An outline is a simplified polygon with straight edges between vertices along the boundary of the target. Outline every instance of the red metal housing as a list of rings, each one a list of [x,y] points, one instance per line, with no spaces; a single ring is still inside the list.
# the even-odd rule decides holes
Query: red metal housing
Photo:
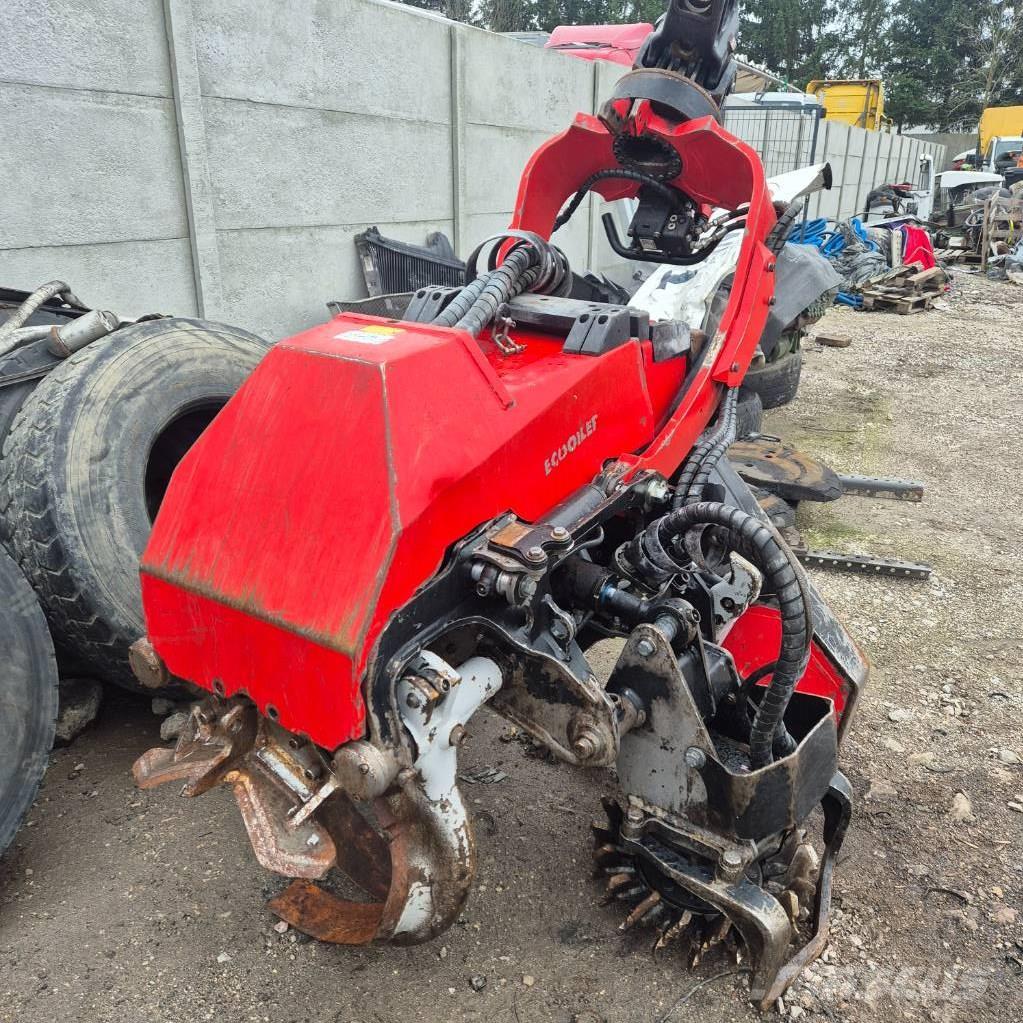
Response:
[[[633,340],[598,357],[567,354],[551,335],[515,333],[525,352],[507,357],[485,336],[478,341],[458,330],[346,314],[276,346],[180,464],[172,480],[142,561],[142,592],[149,638],[172,673],[221,694],[247,693],[264,714],[330,750],[364,732],[362,680],[385,622],[437,571],[450,547],[476,527],[506,511],[535,522],[611,463],[673,475],[714,413],[723,385],[736,386],[752,358],[773,291],[773,258],[762,242],[775,220],[756,153],[708,118],[675,126],[647,112],[640,129],[662,136],[681,155],[683,171],[673,183],[703,204],[733,209],[748,203],[747,228],[726,315],[681,403],[674,407],[689,366],[685,357],[654,364],[649,343]],[[567,131],[541,147],[524,171],[513,225],[548,237],[562,203],[597,169],[616,166],[608,131],[599,120],[581,114]],[[636,194],[635,182],[603,182],[598,189],[609,199]]]

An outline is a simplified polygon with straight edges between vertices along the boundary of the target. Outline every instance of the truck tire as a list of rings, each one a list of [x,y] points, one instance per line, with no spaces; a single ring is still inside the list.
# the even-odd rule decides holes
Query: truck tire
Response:
[[[49,753],[53,743],[58,704],[58,678],[53,646],[43,613],[29,584],[16,564],[0,546],[0,856],[7,848],[34,799],[47,766]]]
[[[761,433],[763,424],[763,406],[760,396],[757,392],[742,387],[739,392],[736,410],[737,415],[736,426],[736,439],[741,440],[753,434]]]
[[[764,409],[776,408],[791,402],[797,394],[801,377],[802,359],[802,350],[798,349],[783,355],[774,361],[758,367],[750,367],[742,383],[742,387],[758,394]]]
[[[40,340],[19,348],[0,359],[0,450],[18,412],[25,401],[41,380],[62,361],[47,349],[45,340]]]
[[[178,318],[137,323],[83,349],[51,372],[24,403],[8,435],[0,462],[0,533],[38,595],[61,656],[82,662],[103,677],[128,689],[139,689],[126,661],[129,646],[144,634],[137,564],[172,473],[178,462],[268,350],[268,343],[238,328]]]

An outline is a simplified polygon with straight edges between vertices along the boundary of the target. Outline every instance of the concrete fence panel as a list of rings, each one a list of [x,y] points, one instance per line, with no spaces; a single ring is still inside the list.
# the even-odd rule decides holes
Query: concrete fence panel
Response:
[[[131,315],[155,310],[223,319],[277,338],[323,321],[326,301],[365,294],[352,238],[371,224],[397,239],[422,243],[429,231],[442,230],[464,256],[483,238],[508,226],[523,164],[544,140],[567,127],[577,111],[595,112],[625,69],[541,49],[382,0],[116,0],[74,6],[74,18],[58,0],[7,0],[0,15],[0,100],[8,114],[0,123],[0,177],[11,196],[0,236],[0,284],[28,289],[56,276],[66,279],[86,301]],[[913,178],[923,143],[826,122],[820,126],[816,159],[834,164],[837,188],[810,207],[818,215],[847,216],[860,210],[868,189],[882,180]],[[809,160],[812,123],[777,115],[735,124],[737,132],[761,152],[770,173],[779,173]],[[594,267],[626,280],[633,270],[610,250],[599,220],[607,204],[593,196],[555,239],[577,270]]]

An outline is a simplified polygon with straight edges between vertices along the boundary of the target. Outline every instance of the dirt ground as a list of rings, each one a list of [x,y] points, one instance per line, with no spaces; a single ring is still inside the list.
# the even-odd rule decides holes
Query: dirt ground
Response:
[[[948,309],[914,317],[832,311],[821,326],[853,337],[849,349],[807,347],[803,388],[797,404],[768,416],[768,427],[843,471],[921,479],[928,489],[922,506],[848,498],[800,514],[816,547],[884,553],[935,565],[932,581],[914,582],[813,573],[814,580],[873,660],[873,676],[843,756],[858,802],[837,879],[835,935],[827,955],[785,999],[784,1013],[807,1020],[1023,1021],[1023,751],[1023,589],[1018,511],[1023,495],[1019,360],[1023,290],[957,275]],[[160,737],[147,702],[111,695],[96,726],[69,749],[57,752],[27,825],[0,866],[0,1022],[87,1021],[405,1023],[446,1020],[569,1023],[756,1020],[732,960],[711,957],[692,974],[673,955],[653,956],[649,934],[620,935],[618,911],[600,907],[589,867],[589,822],[611,780],[526,756],[520,743],[499,741],[510,729],[494,717],[474,722],[464,767],[496,766],[509,776],[499,784],[466,787],[481,844],[478,884],[460,922],[433,944],[413,949],[332,947],[276,932],[262,901],[282,885],[256,865],[228,791],[185,801],[169,788],[141,794],[130,783],[131,761]]]

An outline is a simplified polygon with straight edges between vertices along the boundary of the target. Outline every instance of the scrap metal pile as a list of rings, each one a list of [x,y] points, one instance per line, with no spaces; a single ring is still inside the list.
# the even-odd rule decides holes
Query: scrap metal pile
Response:
[[[944,246],[936,254],[943,263],[977,266],[984,272],[996,270],[995,276],[1004,277],[1023,273],[1023,189],[1018,188],[1014,191],[999,189],[993,194],[976,196],[959,211],[958,233],[944,232],[939,240]]]
[[[929,236],[922,228],[906,223],[867,227],[858,217],[838,222],[821,219],[795,226],[790,233],[790,241],[816,247],[830,262],[843,280],[836,299],[838,303],[867,311],[888,311],[904,315],[928,310],[947,291],[950,276],[937,264]]]
[[[1022,171],[1012,168],[982,171],[955,170],[942,172],[931,180],[932,164],[929,157],[921,165],[921,178],[931,182],[930,187],[915,190],[909,185],[880,187],[871,192],[867,200],[865,241],[882,240],[881,230],[906,234],[906,247],[914,251],[910,254],[894,253],[888,261],[893,268],[898,266],[897,254],[906,265],[919,259],[922,270],[957,265],[971,272],[990,272],[990,276],[1001,279],[1019,274],[1023,263],[1023,236],[1020,226],[1023,215],[1023,183],[1016,179]]]

